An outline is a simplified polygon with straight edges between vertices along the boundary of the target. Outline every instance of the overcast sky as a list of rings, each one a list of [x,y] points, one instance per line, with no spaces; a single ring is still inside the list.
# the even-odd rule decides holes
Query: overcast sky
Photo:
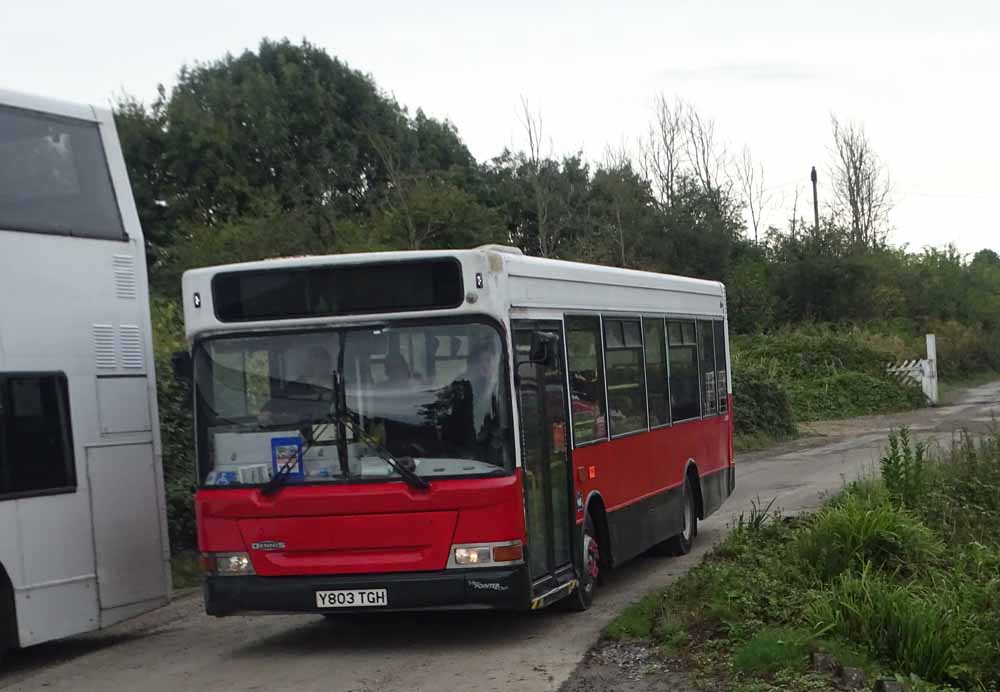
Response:
[[[892,177],[895,201],[892,241],[915,248],[952,242],[968,253],[987,246],[1000,251],[998,166],[1000,153],[1000,4],[989,0],[846,0],[839,2],[660,1],[651,3],[461,2],[173,0],[150,3],[139,0],[0,0],[0,87],[65,99],[103,103],[122,89],[149,101],[159,82],[170,87],[181,64],[208,60],[256,46],[261,37],[306,39],[368,73],[405,105],[453,122],[477,159],[525,144],[517,114],[522,95],[541,112],[556,155],[581,149],[590,160],[602,158],[607,143],[632,145],[648,126],[656,93],[679,96],[716,120],[717,133],[736,151],[746,144],[763,166],[773,202],[764,222],[784,226],[798,185],[801,209],[811,203],[808,176],[811,164],[819,168],[821,206],[828,199],[823,186],[830,161],[830,114],[862,122]]]

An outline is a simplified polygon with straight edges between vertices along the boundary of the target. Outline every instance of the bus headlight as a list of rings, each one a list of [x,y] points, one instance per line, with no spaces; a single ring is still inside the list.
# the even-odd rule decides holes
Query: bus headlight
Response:
[[[455,549],[454,554],[456,564],[464,566],[482,564],[491,561],[491,551],[489,547],[463,547]]]
[[[523,547],[521,541],[506,541],[492,543],[453,545],[447,568],[472,567],[483,567],[518,564],[523,562]]]
[[[217,576],[246,576],[256,574],[248,554],[243,552],[235,553],[211,553],[202,555],[202,565],[205,572],[210,575]]]

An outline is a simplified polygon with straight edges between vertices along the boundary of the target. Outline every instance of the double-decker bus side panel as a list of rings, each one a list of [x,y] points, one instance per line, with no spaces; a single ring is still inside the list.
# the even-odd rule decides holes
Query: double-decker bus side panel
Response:
[[[13,160],[51,148],[53,159],[42,162],[60,169],[64,186],[52,190],[48,176],[22,176],[5,189],[17,204],[0,206],[0,286],[11,299],[0,302],[0,444],[0,522],[6,529],[0,539],[0,559],[13,586],[19,644],[23,646],[102,627],[165,603],[169,592],[169,569],[160,466],[153,358],[143,240],[110,113],[0,91],[0,144]]]

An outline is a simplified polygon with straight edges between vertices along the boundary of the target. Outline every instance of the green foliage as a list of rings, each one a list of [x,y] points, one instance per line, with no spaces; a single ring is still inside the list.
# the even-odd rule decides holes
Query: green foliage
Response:
[[[904,507],[916,508],[928,490],[928,475],[925,457],[926,444],[920,441],[911,442],[908,428],[904,427],[890,432],[888,449],[880,461],[881,476],[891,496]]]
[[[196,530],[194,512],[195,473],[190,394],[188,388],[175,380],[172,365],[172,354],[188,349],[183,336],[183,321],[181,308],[177,302],[164,299],[153,299],[151,306],[158,402],[169,534],[172,551],[175,553],[196,548]]]
[[[906,481],[856,480],[815,516],[780,521],[758,500],[753,511],[703,563],[668,587],[645,598],[631,614],[640,621],[630,635],[656,642],[658,622],[685,631],[679,660],[700,668],[716,666],[737,671],[737,689],[823,689],[822,680],[805,680],[804,664],[810,651],[825,651],[841,664],[900,679],[917,691],[994,690],[1000,686],[1000,505],[1000,433],[975,438],[958,434],[950,451],[937,456],[919,451],[909,436],[896,431],[885,464],[923,469],[914,473],[926,476],[917,493]],[[903,507],[903,497],[913,498],[913,506]]]
[[[988,646],[969,606],[954,591],[915,584],[904,584],[875,572],[869,564],[859,571],[843,574],[806,609],[805,617],[811,624],[855,641],[868,642],[874,653],[891,660],[902,669],[932,681],[962,680],[973,676],[986,662],[982,657],[987,654]]]
[[[818,377],[794,380],[788,385],[788,394],[797,418],[804,421],[850,417],[905,410],[921,407],[926,403],[921,390],[914,384],[900,382],[886,375],[870,375],[865,373],[847,371]]]
[[[734,366],[732,377],[734,401],[734,434],[742,436],[765,435],[770,439],[777,440],[794,437],[797,432],[790,399],[785,388],[763,368]]]
[[[774,673],[780,670],[801,670],[805,668],[810,650],[811,632],[785,627],[765,627],[760,630],[750,639],[736,649],[733,656],[733,665],[737,671],[745,673]]]
[[[609,639],[616,640],[625,640],[649,638],[653,631],[662,606],[660,595],[656,593],[652,593],[631,604],[610,623],[604,630],[604,636]]]
[[[798,535],[791,547],[790,556],[801,564],[804,570],[825,582],[849,570],[867,564],[876,569],[891,572],[913,572],[937,563],[944,549],[939,539],[914,516],[888,502],[862,497],[847,493],[842,500],[818,513]]]

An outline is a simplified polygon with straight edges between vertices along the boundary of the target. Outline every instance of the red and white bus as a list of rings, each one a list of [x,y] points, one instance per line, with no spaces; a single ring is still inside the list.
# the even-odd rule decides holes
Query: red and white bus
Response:
[[[250,612],[330,612],[448,608],[538,608],[563,599],[576,609],[589,608],[600,573],[656,546],[677,554],[688,552],[699,520],[714,512],[735,487],[725,290],[721,283],[523,256],[517,249],[489,245],[472,250],[403,252],[280,259],[186,271],[183,280],[186,333],[192,348],[199,486],[196,502],[207,611],[218,616]]]

